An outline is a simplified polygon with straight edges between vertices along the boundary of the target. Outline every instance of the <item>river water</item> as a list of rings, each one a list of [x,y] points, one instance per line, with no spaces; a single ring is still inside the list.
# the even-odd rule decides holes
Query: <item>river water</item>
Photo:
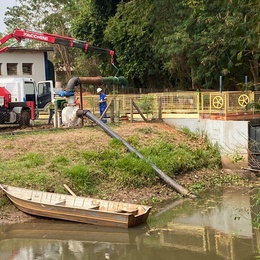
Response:
[[[6,225],[0,226],[0,260],[90,260],[112,259],[143,260],[157,260],[162,259],[169,260],[249,260],[257,259],[257,250],[260,245],[260,234],[258,229],[254,229],[252,223],[258,210],[253,204],[252,193],[246,188],[230,188],[216,190],[202,194],[200,198],[194,200],[186,199],[177,200],[161,205],[160,209],[151,213],[146,224],[138,227],[128,229],[108,228],[68,222],[43,219],[37,219],[30,223]]]

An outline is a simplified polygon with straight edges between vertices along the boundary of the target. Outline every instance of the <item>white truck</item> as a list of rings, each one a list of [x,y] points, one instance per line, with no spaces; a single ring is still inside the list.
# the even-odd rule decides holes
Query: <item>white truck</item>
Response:
[[[37,84],[32,78],[10,77],[0,77],[0,124],[18,124],[23,127],[30,125],[30,120],[34,120],[38,118],[40,109],[45,109],[48,104],[54,97],[54,90],[52,81],[42,81]]]

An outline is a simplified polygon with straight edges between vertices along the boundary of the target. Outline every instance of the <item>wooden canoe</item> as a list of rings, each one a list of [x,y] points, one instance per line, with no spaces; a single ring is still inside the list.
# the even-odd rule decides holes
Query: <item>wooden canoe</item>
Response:
[[[0,187],[16,207],[20,210],[28,214],[44,217],[58,219],[96,225],[127,228],[135,226],[146,222],[151,209],[151,207],[138,204],[125,203],[121,202],[110,201],[70,195],[53,193],[34,190],[10,186],[0,184]]]

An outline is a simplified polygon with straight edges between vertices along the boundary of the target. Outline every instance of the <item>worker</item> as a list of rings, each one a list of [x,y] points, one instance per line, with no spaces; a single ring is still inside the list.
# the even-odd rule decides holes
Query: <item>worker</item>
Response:
[[[97,94],[99,94],[99,100],[100,116],[101,116],[106,109],[107,105],[106,103],[107,99],[107,97],[105,93],[104,93],[102,88],[98,87],[100,88],[97,88]],[[107,123],[106,115],[105,113],[102,119],[103,123]]]
[[[49,112],[48,124],[51,124],[54,113],[55,113],[54,100],[51,102],[50,102],[47,108],[47,109]]]

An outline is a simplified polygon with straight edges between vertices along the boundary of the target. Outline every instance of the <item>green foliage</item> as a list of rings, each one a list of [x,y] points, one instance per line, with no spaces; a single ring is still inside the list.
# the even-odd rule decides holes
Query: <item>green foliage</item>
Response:
[[[109,146],[113,149],[119,150],[121,149],[125,149],[125,147],[122,142],[123,141],[121,141],[117,139],[111,139],[109,142]]]
[[[19,4],[11,8],[7,8],[7,11],[5,15],[5,22],[9,31],[13,31],[16,28],[41,31],[44,29],[49,28],[53,30],[57,30],[57,24],[61,25],[65,23],[67,16],[67,20],[70,14],[67,10],[67,6],[71,6],[71,1],[57,0],[58,1],[48,0],[41,1],[29,0],[18,0]],[[54,26],[49,27],[48,24],[52,24]]]
[[[114,171],[118,174],[113,178],[117,177],[116,178],[115,180],[118,185],[122,187],[126,187],[141,188],[145,186],[150,186],[156,183],[156,179],[155,174],[150,166],[145,161],[141,160],[134,155],[132,154],[127,154],[113,163],[110,170],[114,169]]]
[[[58,157],[54,157],[51,161],[49,167],[48,165],[48,170],[49,170],[53,172],[57,172],[57,171],[59,172],[61,168],[65,167],[70,165],[70,160],[64,156],[56,156]]]
[[[138,132],[146,134],[149,134],[154,133],[159,134],[159,132],[158,131],[154,131],[153,128],[149,127],[145,127],[138,129]]]
[[[73,0],[69,1],[59,0],[55,1],[51,0],[38,1],[30,0],[19,0],[19,5],[6,9],[8,10],[5,14],[5,22],[7,26],[7,30],[10,32],[17,28],[26,30],[42,32],[43,33],[50,33],[65,36],[72,36],[69,30],[70,26],[69,21],[71,21],[72,16],[77,12]],[[68,48],[64,46],[56,44],[55,47],[55,54],[50,54],[50,58],[55,65],[55,70],[65,70],[65,78],[58,78],[55,80],[66,82],[72,77],[71,71],[71,67],[74,67],[75,54],[77,54],[77,50]],[[44,42],[29,40],[23,41],[23,46],[30,47],[46,46],[47,44]]]
[[[248,111],[251,109],[260,110],[260,103],[259,102],[255,102],[253,101],[249,103],[245,106],[245,110]]]
[[[189,189],[192,193],[197,194],[209,189],[212,187],[223,187],[223,185],[240,185],[245,181],[236,174],[228,175],[211,174],[211,175],[206,176],[202,179],[198,179],[197,181],[190,185]]]
[[[69,164],[69,160],[64,156],[60,156],[60,155],[56,157],[52,160],[53,165],[54,164],[63,165],[67,165]]]
[[[127,142],[131,145],[137,149],[140,147],[140,140],[138,135],[136,134],[135,134],[131,135],[131,136],[127,138]]]
[[[255,85],[259,82],[259,37],[260,33],[259,24],[260,5],[254,0],[216,1],[204,0],[192,1],[180,0],[141,0],[131,1],[109,0],[104,1],[98,0],[60,0],[56,1],[52,0],[37,1],[29,0],[18,0],[19,6],[9,7],[4,19],[9,32],[16,28],[34,30],[59,34],[87,41],[93,46],[116,50],[116,63],[130,83],[136,87],[143,87],[188,89],[198,87],[218,89],[219,85],[219,75],[223,76],[223,90],[234,90],[243,84],[245,75],[248,75],[250,84]],[[57,68],[63,66],[67,67],[67,77],[71,76],[69,67],[73,66],[78,74],[109,74],[114,73],[114,67],[109,64],[110,57],[105,55],[96,55],[90,59],[88,54],[82,54],[72,50],[65,53],[65,49],[56,45],[55,62]],[[28,46],[40,43],[38,42],[28,41]]]
[[[31,171],[23,177],[23,186],[27,186],[29,182],[30,183],[37,183],[37,185],[44,187],[45,185],[52,184],[52,182],[48,175],[45,174],[45,172],[40,172],[38,171],[37,173],[33,171]]]
[[[80,193],[83,193],[92,194],[95,192],[97,181],[95,177],[94,173],[90,166],[85,166],[81,164],[78,164],[64,170],[65,175],[70,178],[70,179],[74,184],[77,188]]]
[[[44,159],[43,155],[35,153],[30,153],[26,154],[23,158],[22,156],[20,159],[23,165],[24,164],[26,167],[31,168],[36,167],[44,164],[45,163],[45,159]]]
[[[110,43],[104,39],[104,33],[106,26],[109,17],[115,13],[116,7],[119,1],[115,0],[99,1],[98,0],[94,1],[86,0],[88,1],[79,1],[76,5],[78,16],[75,16],[71,23],[71,30],[76,38],[87,41],[90,45],[104,48],[111,49]],[[110,59],[109,55],[101,55],[97,52],[90,55],[95,55],[95,58],[87,60],[86,54],[81,57],[77,57],[76,70],[81,73],[86,73],[86,68],[88,68],[87,74],[95,76],[100,74],[104,72],[105,69],[107,74],[108,73],[114,72],[114,68],[109,64]],[[100,61],[104,61],[103,65]]]
[[[194,193],[192,194],[197,194],[202,191],[206,189],[207,187],[206,182],[205,184],[205,180],[199,180],[194,183],[195,184],[190,185],[190,189],[189,187],[190,192]]]
[[[11,205],[11,201],[6,197],[1,198],[0,196],[0,209],[7,206]]]
[[[199,139],[199,135],[195,133],[190,131],[189,128],[185,127],[184,127],[182,128],[181,128],[180,132],[182,132],[187,137],[191,140],[197,140]]]
[[[159,168],[170,176],[174,178],[174,175],[195,170],[206,168],[218,169],[221,164],[218,147],[212,146],[208,146],[208,149],[202,149],[200,148],[192,149],[187,145],[185,144],[174,146],[171,144],[166,142],[162,142],[150,147],[146,147],[141,150],[142,154],[147,157]]]
[[[235,151],[232,155],[232,163],[236,163],[240,161],[243,161],[244,159],[243,155],[242,155],[237,151]]]
[[[99,153],[96,151],[85,151],[81,153],[82,158],[86,160],[88,162],[95,162],[99,160]]]
[[[258,188],[254,190],[254,193],[252,197],[253,202],[252,209],[252,213],[254,214],[253,223],[254,227],[256,228],[260,228],[260,215],[259,211],[260,199],[260,189]]]
[[[220,155],[219,148],[218,144],[213,144],[206,140],[206,146],[199,148],[197,147],[194,151],[194,152],[196,156],[197,163],[203,168],[203,167],[207,167],[211,169],[217,169],[221,168],[221,159]],[[207,162],[204,161],[208,160],[207,161]]]
[[[145,95],[147,96],[144,96],[142,100],[138,102],[138,106],[141,110],[141,111],[147,115],[147,119],[150,114],[153,114],[155,107],[154,100],[155,100],[153,96],[149,95]]]
[[[145,86],[149,85],[154,86],[154,81],[157,77],[157,84],[161,80],[165,80],[165,78],[161,60],[156,58],[154,55],[153,38],[153,34],[155,22],[154,19],[155,18],[154,13],[155,5],[154,1],[142,0],[126,2],[122,1],[117,7],[117,11],[115,15],[109,19],[108,23],[105,30],[105,39],[111,43],[117,55],[117,61],[122,69],[125,76],[131,84],[133,84],[137,87]]]
[[[111,139],[107,146],[99,146],[92,150],[78,151],[72,143],[68,142],[66,151],[60,151],[57,155],[44,154],[37,152],[19,153],[12,159],[0,163],[0,169],[2,169],[1,182],[13,185],[28,187],[45,190],[64,192],[63,183],[68,183],[75,192],[80,195],[101,193],[108,186],[120,188],[136,188],[151,187],[158,182],[158,176],[148,161],[155,165],[169,176],[175,178],[177,174],[188,174],[205,168],[216,169],[220,166],[220,159],[218,147],[210,144],[207,140],[184,129],[182,131],[187,137],[187,143],[175,144],[175,138],[172,136],[149,126],[145,126],[134,133],[127,138],[127,142],[143,155],[145,159],[138,158],[136,154],[128,151],[122,141],[115,139]],[[24,137],[19,135],[13,137],[5,148],[13,149],[12,142]],[[2,137],[5,139],[9,137]]]
[[[193,156],[193,158],[196,162],[201,168],[206,167],[213,169],[220,168],[221,166],[221,158],[219,152],[219,148],[218,144],[213,144],[208,141],[207,136],[204,136],[204,141],[206,145],[206,150],[205,147],[199,148],[201,147],[196,147],[193,151],[194,158]],[[180,131],[188,138],[192,141],[197,141],[201,142],[202,141],[202,137],[198,134],[192,132],[187,128],[182,128]],[[206,160],[204,159],[207,158]]]

